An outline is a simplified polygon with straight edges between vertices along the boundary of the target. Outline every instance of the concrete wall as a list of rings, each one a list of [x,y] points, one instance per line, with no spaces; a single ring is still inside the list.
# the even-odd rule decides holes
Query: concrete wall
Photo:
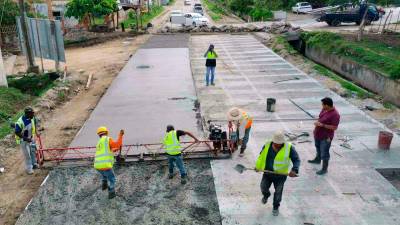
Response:
[[[344,77],[355,82],[363,87],[384,97],[385,100],[390,102],[400,107],[400,81],[391,79],[390,78],[359,64],[352,61],[336,55],[328,54],[322,49],[309,46],[306,46],[305,53],[306,56],[316,62],[323,65],[340,74]]]

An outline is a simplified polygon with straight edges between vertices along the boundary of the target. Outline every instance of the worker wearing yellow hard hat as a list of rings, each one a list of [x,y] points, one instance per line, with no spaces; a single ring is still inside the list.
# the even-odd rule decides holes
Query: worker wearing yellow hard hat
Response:
[[[116,179],[113,171],[114,157],[113,151],[114,152],[118,151],[122,145],[122,138],[124,134],[124,130],[120,130],[119,136],[117,141],[113,141],[113,139],[108,136],[109,130],[104,126],[102,126],[97,129],[97,133],[100,138],[96,146],[96,151],[94,163],[94,167],[102,176],[102,190],[108,189],[109,193],[109,199],[113,199],[116,195],[115,190],[115,185]]]

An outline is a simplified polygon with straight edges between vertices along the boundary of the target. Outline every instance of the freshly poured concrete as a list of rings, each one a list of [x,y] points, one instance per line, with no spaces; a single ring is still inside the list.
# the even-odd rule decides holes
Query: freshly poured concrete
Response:
[[[111,131],[111,136],[116,137],[120,129],[124,129],[125,133],[124,144],[149,143],[159,143],[163,137],[167,125],[172,124],[178,129],[190,131],[197,135],[201,135],[198,131],[194,108],[194,102],[196,99],[190,67],[189,58],[189,53],[187,48],[154,48],[152,49],[141,49],[131,58],[107,91],[98,104],[93,112],[71,144],[71,146],[92,146],[96,144],[98,138],[96,134],[96,128],[103,125],[108,127]]]
[[[374,169],[400,167],[400,141],[398,136],[394,136],[391,151],[385,152],[376,149],[378,132],[385,129],[382,124],[377,122],[336,94],[327,89],[265,47],[251,35],[209,35],[207,36],[192,36],[190,46],[191,64],[203,116],[207,119],[226,120],[226,111],[232,106],[242,107],[255,118],[248,149],[244,158],[240,158],[235,155],[231,161],[213,161],[212,165],[220,211],[223,219],[222,224],[322,224],[326,225],[339,224],[347,225],[352,224],[391,224],[396,225],[400,224],[400,192]],[[288,179],[285,185],[283,199],[280,209],[282,213],[277,217],[272,217],[272,196],[266,205],[261,204],[262,197],[259,186],[261,175],[253,172],[237,173],[232,168],[238,163],[252,167],[266,139],[278,130],[297,132],[308,131],[312,136],[313,122],[310,117],[290,102],[289,98],[317,117],[321,108],[320,99],[326,96],[330,96],[341,115],[341,122],[331,148],[331,159],[328,175],[318,176],[314,173],[321,167],[305,162],[315,156],[315,148],[312,143],[297,143],[295,146],[301,157],[300,177]],[[203,55],[209,44],[214,44],[218,56],[216,74],[216,87],[206,87],[204,79],[205,68]],[[266,99],[270,97],[277,99],[276,113],[266,113]],[[342,136],[348,136],[353,139],[349,142],[353,149],[349,150],[339,146]],[[297,77],[301,80],[287,81],[275,84],[272,82]],[[279,119],[298,118],[296,121],[284,122]],[[277,122],[263,122],[262,119],[277,119]]]

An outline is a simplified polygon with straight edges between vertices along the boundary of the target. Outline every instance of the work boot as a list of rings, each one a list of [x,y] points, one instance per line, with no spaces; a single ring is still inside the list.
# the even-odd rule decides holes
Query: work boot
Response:
[[[264,196],[263,195],[262,201],[261,199],[262,204],[266,204],[268,200],[268,197]]]
[[[186,177],[181,177],[181,184],[184,185],[187,183]]]
[[[27,170],[26,173],[29,175],[31,175],[35,172],[32,170]]]
[[[272,211],[273,216],[278,216],[279,214],[279,208],[274,208]]]
[[[39,168],[38,164],[34,164],[36,165],[33,165],[33,169],[38,169]]]
[[[107,181],[102,181],[102,190],[107,190],[108,188],[108,186]]]
[[[175,174],[169,174],[168,177],[168,179],[173,179],[174,175]]]
[[[327,173],[328,171],[328,162],[330,161],[326,160],[323,160],[322,169],[316,172],[317,175],[322,175]]]
[[[314,164],[320,164],[321,162],[321,158],[317,156],[312,160],[308,160],[309,163]]]
[[[111,199],[115,198],[116,196],[116,195],[115,191],[110,191],[109,194],[108,198]]]

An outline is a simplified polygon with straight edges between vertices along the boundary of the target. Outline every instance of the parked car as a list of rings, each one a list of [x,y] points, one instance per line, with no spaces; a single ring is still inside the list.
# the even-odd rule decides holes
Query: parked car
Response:
[[[170,16],[170,22],[172,22],[172,17],[175,16],[179,16],[183,15],[183,14],[181,10],[172,10]]]
[[[299,14],[300,13],[306,13],[312,11],[312,7],[310,3],[306,2],[301,2],[297,3],[293,8],[292,6],[292,12],[295,13]]]
[[[185,0],[184,3],[184,5],[191,5],[191,1],[189,0]]]
[[[360,25],[362,21],[365,10],[368,10],[366,15],[365,24],[367,25],[371,24],[372,21],[377,21],[380,17],[380,13],[375,5],[368,5],[364,4],[357,8],[352,11],[336,12],[335,12],[323,14],[321,17],[316,20],[320,22],[325,22],[330,26],[338,26],[342,23],[350,23],[354,22],[358,25]]]
[[[202,7],[201,3],[196,3],[195,2],[194,7]]]
[[[204,15],[203,8],[200,6],[195,6],[193,10],[194,13],[198,13],[202,15]]]
[[[186,21],[186,25],[191,25],[196,27],[197,26],[204,26],[208,24],[208,19],[202,15],[198,13],[189,13],[185,14]]]

